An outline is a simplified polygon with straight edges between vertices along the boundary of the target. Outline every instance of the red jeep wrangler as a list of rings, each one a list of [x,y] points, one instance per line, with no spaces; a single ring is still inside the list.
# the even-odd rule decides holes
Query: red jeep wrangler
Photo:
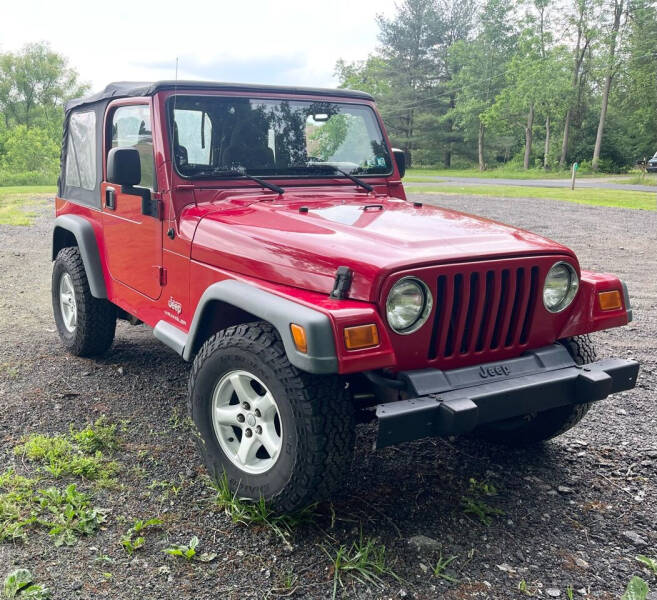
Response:
[[[329,495],[350,464],[356,422],[378,421],[378,448],[424,437],[470,433],[513,445],[540,442],[574,427],[595,401],[636,385],[638,363],[619,359],[597,360],[588,333],[629,323],[631,311],[626,288],[616,276],[582,271],[572,250],[545,238],[488,220],[407,200],[401,181],[406,166],[402,152],[392,149],[370,95],[354,91],[197,82],[167,81],[156,83],[114,83],[98,94],[67,105],[53,240],[52,297],[57,328],[67,351],[79,356],[100,355],[112,345],[117,317],[152,327],[155,336],[192,364],[187,398],[205,462],[213,477],[225,476],[239,496],[268,499],[284,511]]]

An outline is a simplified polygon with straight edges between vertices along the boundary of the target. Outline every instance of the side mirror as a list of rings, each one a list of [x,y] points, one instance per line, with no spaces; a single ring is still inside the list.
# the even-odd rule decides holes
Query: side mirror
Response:
[[[396,148],[392,148],[392,150],[399,172],[401,178],[403,178],[405,174],[406,170],[406,159],[404,151]]]
[[[138,150],[134,148],[114,148],[108,153],[107,168],[107,180],[112,183],[130,188],[139,184],[141,180],[141,167],[140,156]]]

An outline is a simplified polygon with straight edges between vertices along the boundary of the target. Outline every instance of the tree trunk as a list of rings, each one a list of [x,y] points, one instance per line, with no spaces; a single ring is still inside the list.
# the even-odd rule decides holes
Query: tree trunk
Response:
[[[444,157],[444,167],[448,169],[451,168],[451,164],[452,154],[451,147],[446,150]]]
[[[529,165],[531,152],[533,131],[534,109],[534,105],[531,103],[527,119],[527,124],[525,128],[525,144],[524,161],[523,165],[525,170],[529,169]]]
[[[559,167],[563,169],[565,167],[566,163],[567,154],[569,141],[570,127],[571,115],[572,111],[570,107],[566,114],[565,119],[561,152],[559,163]]]
[[[550,117],[549,114],[546,118],[545,126],[546,130],[545,140],[544,155],[544,164],[543,166],[546,170],[549,166],[549,160],[550,138],[551,133],[550,126]]]
[[[609,48],[608,67],[603,92],[599,123],[598,126],[592,162],[592,170],[597,172],[599,161],[608,105],[609,95],[615,71],[615,55],[618,36],[619,31],[624,8],[624,0],[614,0],[614,20],[612,28],[612,33],[609,44]]]
[[[484,141],[485,129],[483,124],[480,120],[478,139],[478,151],[479,171],[485,171],[484,152]]]
[[[592,166],[592,171],[597,171],[599,164],[599,159],[601,150],[601,146],[604,130],[608,105],[609,94],[612,80],[612,74],[609,72],[605,79],[605,85],[603,91],[602,102],[599,121],[593,155]]]

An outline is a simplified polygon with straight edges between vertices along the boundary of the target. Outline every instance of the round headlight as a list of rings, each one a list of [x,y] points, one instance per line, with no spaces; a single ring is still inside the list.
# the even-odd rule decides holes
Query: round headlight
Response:
[[[550,312],[555,313],[562,311],[570,305],[574,298],[578,290],[579,282],[577,274],[575,270],[569,263],[563,262],[556,262],[550,269],[545,280],[543,292],[543,300],[545,308]]]
[[[409,334],[418,330],[426,321],[431,311],[433,300],[429,289],[421,280],[411,277],[401,278],[391,289],[386,302],[386,314],[389,325],[398,334]]]

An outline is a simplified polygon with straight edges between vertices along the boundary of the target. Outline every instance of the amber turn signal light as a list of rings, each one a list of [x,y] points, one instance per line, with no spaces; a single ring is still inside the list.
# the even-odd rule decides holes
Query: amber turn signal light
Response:
[[[622,303],[620,291],[616,290],[611,291],[599,292],[598,297],[599,306],[602,311],[617,310],[622,308]]]
[[[345,345],[348,350],[355,350],[377,346],[379,343],[379,337],[377,328],[375,324],[369,324],[344,328],[344,333]]]
[[[292,323],[290,327],[294,343],[298,351],[303,353],[307,353],[308,349],[306,334],[305,330],[302,326]]]

